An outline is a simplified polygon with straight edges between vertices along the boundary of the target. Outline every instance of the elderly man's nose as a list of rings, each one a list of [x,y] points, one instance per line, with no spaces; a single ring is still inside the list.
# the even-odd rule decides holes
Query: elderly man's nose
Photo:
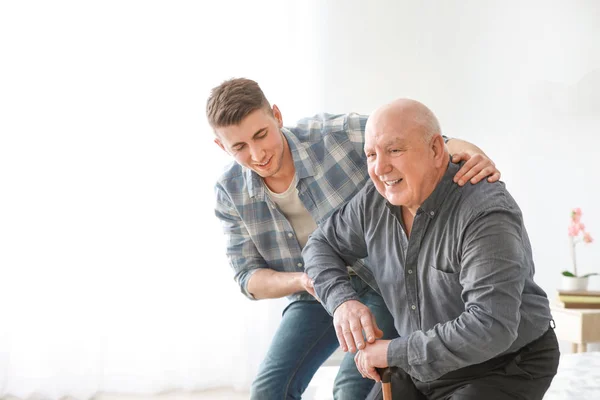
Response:
[[[385,174],[389,169],[389,164],[385,158],[386,157],[378,157],[376,161],[375,162],[375,174],[380,176]]]

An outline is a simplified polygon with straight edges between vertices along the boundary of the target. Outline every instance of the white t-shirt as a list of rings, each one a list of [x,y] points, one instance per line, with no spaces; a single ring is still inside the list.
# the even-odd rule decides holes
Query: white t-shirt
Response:
[[[282,193],[274,193],[265,185],[268,194],[272,201],[278,206],[279,210],[283,213],[290,223],[296,235],[301,248],[305,246],[309,236],[318,226],[300,199],[298,193],[296,186],[297,182],[297,177],[295,176],[289,187]]]

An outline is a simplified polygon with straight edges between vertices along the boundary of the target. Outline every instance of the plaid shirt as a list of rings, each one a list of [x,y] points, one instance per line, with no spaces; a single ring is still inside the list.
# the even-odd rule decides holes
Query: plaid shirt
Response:
[[[235,272],[235,279],[245,296],[254,299],[247,289],[248,280],[259,268],[269,268],[282,272],[304,272],[304,263],[301,253],[301,248],[291,225],[267,194],[263,181],[256,173],[233,162],[215,185],[216,197],[216,215],[221,221],[227,240],[227,255],[230,263]],[[300,120],[295,127],[282,129],[290,148],[295,166],[299,198],[318,225],[341,205],[348,201],[366,184],[368,177],[364,148],[364,133],[367,117],[356,114],[338,115],[320,114],[310,118]],[[372,275],[360,260],[352,266],[354,271],[373,287],[376,287]],[[306,291],[287,296],[291,301],[314,299]]]

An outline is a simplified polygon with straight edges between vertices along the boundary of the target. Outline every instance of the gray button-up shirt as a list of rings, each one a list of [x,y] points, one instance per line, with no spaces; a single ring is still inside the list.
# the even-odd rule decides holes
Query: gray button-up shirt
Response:
[[[371,270],[395,321],[395,326],[401,337],[392,341],[388,351],[388,365],[398,366],[421,381],[431,381],[448,372],[517,350],[542,335],[548,328],[551,317],[547,296],[533,280],[534,268],[530,243],[519,207],[501,182],[490,183],[485,180],[475,185],[458,186],[451,180],[461,165],[449,163],[447,171],[433,192],[419,208],[414,220],[409,239],[401,223],[400,208],[389,204],[378,192],[371,181],[349,202],[337,211],[312,234],[303,254],[309,276],[314,279],[317,293],[330,313],[345,301],[358,298],[348,280],[345,266],[350,265],[355,258],[369,257]]]

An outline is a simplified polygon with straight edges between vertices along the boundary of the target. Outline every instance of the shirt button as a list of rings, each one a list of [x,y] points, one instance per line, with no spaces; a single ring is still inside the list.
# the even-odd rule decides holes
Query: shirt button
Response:
[[[293,234],[292,233],[288,233],[288,237],[291,238],[293,237]]]
[[[272,210],[273,209],[276,209],[276,205],[271,205]]]
[[[411,305],[411,309],[414,310],[416,309],[416,307],[413,303],[413,305]]]
[[[430,213],[431,216],[434,216],[435,214],[434,210],[433,212],[432,210]]]
[[[412,268],[411,270],[410,268],[407,272],[409,273],[407,274],[412,274],[413,272]]]
[[[303,263],[298,263],[297,265],[298,267],[302,267],[303,265]]]

